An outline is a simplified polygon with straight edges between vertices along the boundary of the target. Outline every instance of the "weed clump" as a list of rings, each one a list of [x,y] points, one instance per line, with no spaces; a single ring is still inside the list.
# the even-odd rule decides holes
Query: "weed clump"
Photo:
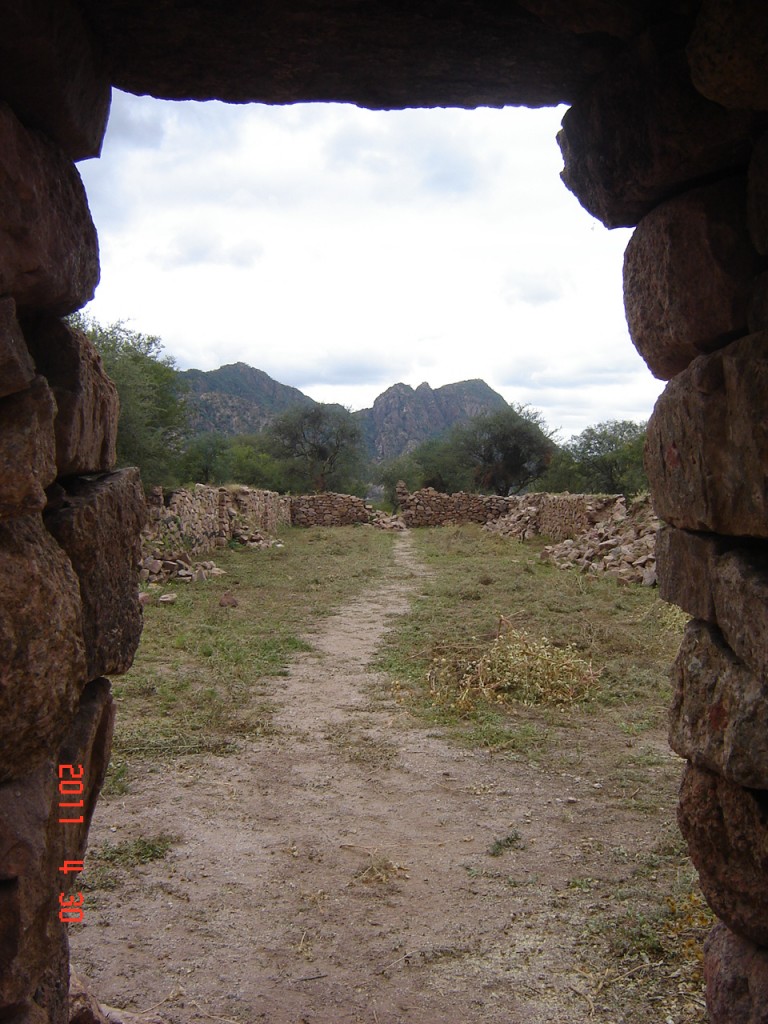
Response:
[[[564,707],[589,698],[598,677],[591,663],[578,655],[573,645],[556,646],[546,637],[535,637],[524,631],[512,629],[502,616],[497,637],[488,645],[480,646],[478,642],[462,649],[456,646],[446,647],[434,653],[427,675],[432,703],[436,705],[447,705],[459,712],[473,712],[479,700],[503,705],[517,703],[529,706],[546,705]]]

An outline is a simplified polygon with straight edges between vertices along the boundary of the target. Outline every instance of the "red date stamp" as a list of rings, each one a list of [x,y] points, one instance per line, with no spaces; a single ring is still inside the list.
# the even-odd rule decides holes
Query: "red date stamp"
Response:
[[[59,785],[59,823],[63,825],[84,824],[84,770],[82,765],[62,764],[58,766]],[[83,921],[83,904],[84,900],[82,892],[68,895],[59,893],[59,921],[66,923]],[[71,873],[78,873],[83,870],[83,860],[65,860],[58,870],[67,876]]]

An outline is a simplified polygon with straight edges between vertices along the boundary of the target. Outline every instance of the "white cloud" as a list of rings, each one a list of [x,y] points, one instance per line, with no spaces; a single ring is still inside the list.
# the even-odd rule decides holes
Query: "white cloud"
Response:
[[[660,388],[635,354],[626,332],[621,295],[621,257],[629,232],[609,232],[587,215],[558,179],[561,162],[555,139],[562,110],[416,110],[371,113],[351,106],[313,104],[281,108],[164,102],[116,94],[102,160],[80,164],[102,244],[102,283],[89,312],[104,322],[126,318],[139,330],[159,335],[181,366],[207,369],[241,359],[319,398],[360,408],[394,382],[442,384],[479,376],[506,396],[541,408],[548,422],[571,432],[608,418],[646,418]]]

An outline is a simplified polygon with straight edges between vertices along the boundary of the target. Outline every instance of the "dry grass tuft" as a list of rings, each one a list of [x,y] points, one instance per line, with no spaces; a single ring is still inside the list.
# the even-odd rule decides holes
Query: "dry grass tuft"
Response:
[[[524,631],[515,629],[502,615],[497,636],[490,644],[481,647],[476,640],[463,649],[454,645],[434,654],[427,676],[433,705],[447,705],[460,713],[474,711],[480,699],[500,705],[518,703],[528,706],[550,705],[562,708],[589,699],[597,678],[591,662],[579,656],[573,645],[556,646],[546,637],[535,637]]]

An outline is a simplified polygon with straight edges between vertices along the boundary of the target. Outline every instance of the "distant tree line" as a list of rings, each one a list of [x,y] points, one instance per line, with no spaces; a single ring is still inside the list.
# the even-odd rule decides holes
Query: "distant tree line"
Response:
[[[364,495],[373,483],[383,486],[386,499],[393,504],[396,484],[402,479],[411,490],[430,486],[447,493],[463,490],[504,495],[533,490],[580,493],[622,493],[631,496],[648,488],[642,460],[646,423],[612,420],[592,426],[560,446],[538,412],[524,405],[478,416],[441,437],[424,442],[405,455],[376,466],[366,456],[361,431],[350,411],[334,404],[290,408],[260,433],[233,437],[212,433],[190,436],[187,396],[173,358],[163,353],[161,339],[130,330],[123,321],[105,327],[81,314],[74,314],[69,323],[85,332],[96,346],[119,393],[118,465],[139,465],[146,486],[161,485],[238,483],[282,492],[305,493],[329,490]]]

